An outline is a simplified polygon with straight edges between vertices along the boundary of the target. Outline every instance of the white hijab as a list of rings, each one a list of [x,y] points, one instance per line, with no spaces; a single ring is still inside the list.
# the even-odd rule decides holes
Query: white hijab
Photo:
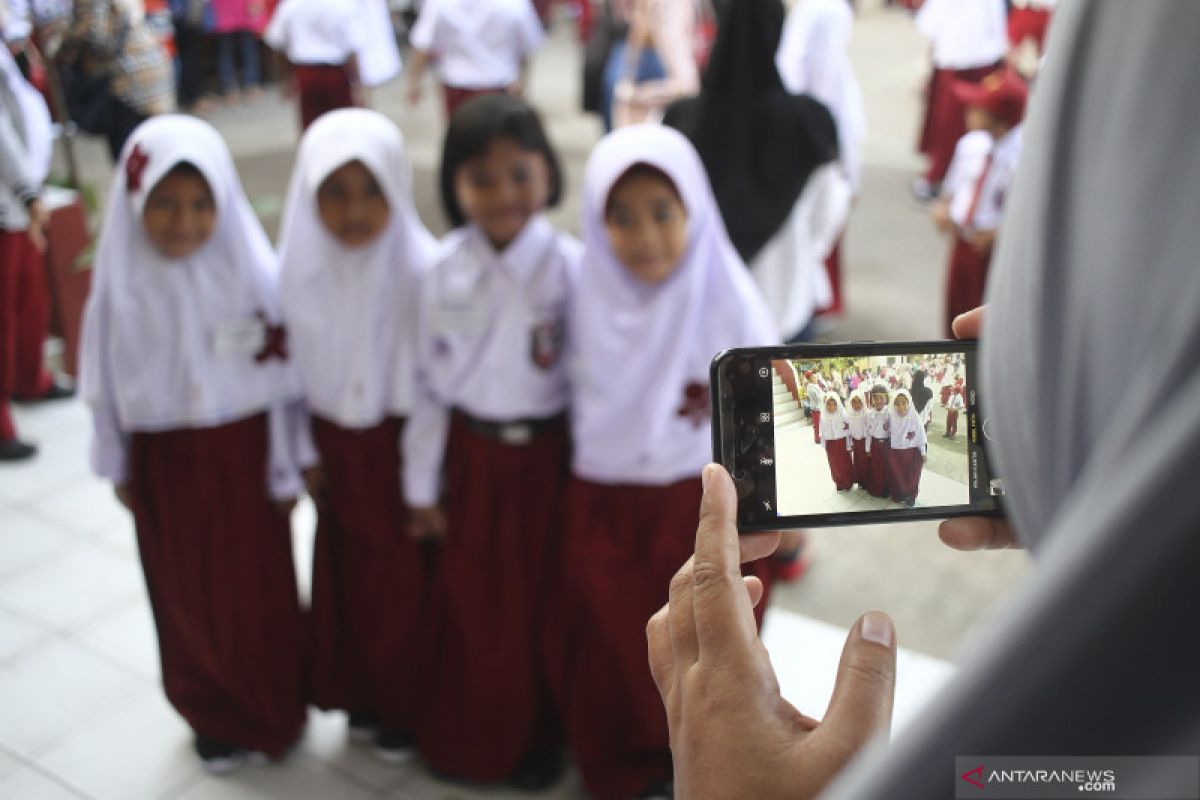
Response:
[[[123,429],[148,431],[220,425],[267,409],[270,405],[299,396],[298,376],[288,363],[273,357],[257,361],[255,356],[266,353],[265,340],[253,341],[267,332],[258,315],[270,325],[278,321],[276,260],[272,248],[243,191],[227,146],[214,128],[192,116],[166,115],[152,118],[137,128],[126,144],[113,181],[96,256],[91,295],[87,304],[82,359],[82,394],[92,406],[112,406]],[[187,259],[170,259],[160,253],[147,238],[141,218],[150,191],[173,167],[184,162],[194,165],[207,180],[216,204],[216,223],[212,237]],[[230,337],[241,343],[228,348]]]
[[[851,392],[850,400],[845,410],[846,416],[849,423],[851,436],[858,439],[864,438],[867,434],[868,413],[867,415],[868,406],[864,391],[860,388]],[[861,408],[856,412],[853,407],[853,401],[856,397],[860,401]]]
[[[0,70],[9,90],[20,106],[20,126],[26,151],[31,177],[39,184],[43,183],[49,174],[53,152],[52,124],[50,114],[42,94],[25,79],[11,53],[7,47],[0,47]]]
[[[889,402],[890,420],[891,448],[895,449],[920,448],[926,445],[927,438],[923,423],[920,416],[915,409],[911,395],[907,389],[898,389]],[[908,401],[908,412],[902,416],[895,410],[895,400],[902,396]]]
[[[689,374],[698,360],[706,361],[725,348],[766,344],[777,341],[768,309],[728,237],[700,159],[690,142],[675,130],[656,125],[634,125],[610,133],[595,146],[586,166],[582,199],[584,262],[570,313],[571,341],[575,356],[572,422],[577,446],[589,463],[619,467],[637,463],[643,453],[657,451],[675,413],[686,381],[708,376]],[[615,182],[635,164],[647,164],[660,170],[674,182],[688,214],[686,249],[679,267],[664,284],[652,287],[633,277],[614,255],[605,225],[605,206]]]
[[[821,403],[820,432],[822,440],[844,439],[848,434],[848,425],[845,410],[840,397],[836,392],[828,391],[823,394]],[[837,407],[833,413],[829,412],[827,406],[830,400],[834,401]]]
[[[286,202],[280,237],[282,300],[294,356],[302,372],[308,404],[317,413],[347,427],[370,427],[388,415],[406,416],[413,400],[415,313],[418,278],[433,260],[437,245],[413,207],[411,171],[401,133],[391,121],[375,111],[344,108],[322,116],[307,131],[301,143]],[[391,211],[387,227],[378,238],[363,247],[348,249],[330,234],[319,218],[316,197],[320,184],[335,170],[356,159],[365,165],[382,187]]]

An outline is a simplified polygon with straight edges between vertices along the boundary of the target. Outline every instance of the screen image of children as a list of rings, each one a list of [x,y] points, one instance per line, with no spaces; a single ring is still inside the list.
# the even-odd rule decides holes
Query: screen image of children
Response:
[[[823,514],[964,505],[970,502],[967,437],[958,435],[960,425],[965,431],[966,358],[963,352],[772,361],[773,405],[777,506],[779,515]]]

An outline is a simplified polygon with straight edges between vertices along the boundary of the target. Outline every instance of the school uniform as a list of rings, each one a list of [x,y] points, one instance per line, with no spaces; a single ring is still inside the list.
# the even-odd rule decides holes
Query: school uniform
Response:
[[[44,395],[52,388],[52,379],[44,364],[43,347],[49,326],[50,302],[45,278],[43,257],[29,238],[27,204],[35,200],[49,171],[51,139],[49,114],[42,96],[24,78],[7,48],[0,55],[0,170],[4,174],[0,184],[0,443],[17,439],[8,404],[11,398],[35,399]]]
[[[867,487],[868,463],[870,455],[870,437],[868,432],[869,422],[867,401],[862,391],[855,389],[851,394],[851,402],[846,409],[846,418],[849,428],[849,436],[852,453],[854,482],[863,488]],[[853,400],[856,396],[863,405],[857,413],[853,409]]]
[[[712,354],[730,346],[766,345],[776,339],[768,313],[725,232],[699,157],[681,134],[661,126],[633,126],[611,133],[594,148],[586,168],[583,193],[584,264],[573,300],[571,324],[572,372],[573,475],[568,493],[560,610],[554,642],[559,649],[555,678],[567,734],[588,794],[601,798],[630,797],[670,778],[672,771],[666,720],[660,697],[646,666],[644,629],[648,617],[666,602],[669,579],[692,552],[701,496],[700,473],[712,457],[708,369]],[[611,187],[630,166],[642,161],[670,175],[688,211],[688,253],[667,282],[652,287],[633,278],[614,256],[604,225],[604,209]],[[766,579],[766,562],[757,562],[748,571]]]
[[[981,137],[971,133],[964,137],[960,151],[966,164],[956,177],[950,201],[949,213],[957,231],[950,255],[947,277],[945,327],[948,336],[952,335],[951,324],[957,316],[982,305],[993,248],[981,254],[966,238],[978,231],[996,230],[1000,226],[1003,208],[1022,149],[1022,125],[1018,124],[997,140],[984,132]],[[978,157],[986,141],[988,146],[981,162]]]
[[[890,454],[890,410],[886,407],[881,410],[870,409],[867,414],[867,439],[865,448],[869,457],[866,462],[866,471],[864,487],[873,497],[889,497],[888,480],[888,465]]]
[[[1007,51],[1005,7],[1003,0],[926,0],[914,18],[918,29],[931,42],[933,68],[926,94],[926,111],[917,150],[928,157],[929,164],[924,176],[930,184],[940,184],[946,174],[957,142],[966,131],[962,104],[955,97],[952,88],[955,81],[978,83],[997,68]]]
[[[960,412],[966,407],[962,395],[961,390],[956,390],[952,395],[947,406],[946,426],[945,435],[949,438],[956,436],[958,429],[958,420]]]
[[[920,479],[923,467],[923,457],[927,451],[927,439],[924,426],[907,390],[898,390],[895,395],[909,397],[908,413],[902,417],[895,412],[894,399],[889,407],[890,417],[890,450],[888,460],[888,485],[890,496],[895,502],[903,503],[914,500],[918,496]]]
[[[814,443],[821,444],[821,424],[823,391],[813,382],[809,382],[806,388],[806,394],[811,412],[813,431]]]
[[[290,525],[271,500],[295,498],[301,485],[294,458],[299,379],[287,360],[286,334],[279,320],[274,253],[241,188],[228,150],[216,130],[195,118],[169,115],[152,118],[133,133],[117,170],[97,251],[91,294],[86,307],[82,351],[82,393],[93,413],[92,467],[98,475],[130,489],[140,555],[159,642],[164,688],[169,701],[198,735],[280,758],[298,738],[305,722],[303,633],[292,558]],[[172,167],[184,160],[196,166],[210,185],[218,211],[214,234],[199,250],[182,260],[161,256],[146,236],[140,220],[150,190]]]
[[[578,272],[579,243],[538,214],[500,254],[474,225],[457,229],[444,238],[442,257],[422,281],[418,319],[419,390],[405,436],[405,497],[410,506],[428,507],[444,501],[448,527],[431,590],[429,619],[431,648],[428,660],[418,741],[422,755],[435,770],[478,783],[509,779],[524,755],[551,742],[547,723],[550,699],[539,657],[546,582],[560,534],[561,504],[568,470],[567,378],[563,360],[567,297]]]
[[[847,491],[854,486],[854,468],[852,458],[852,444],[849,438],[849,425],[840,398],[836,393],[828,392],[823,399],[823,411],[820,424],[822,441],[830,469],[831,477],[838,491]],[[839,407],[833,413],[828,410],[827,401],[833,398]]]
[[[319,504],[312,579],[310,700],[322,709],[341,709],[376,721],[381,732],[409,735],[415,730],[419,658],[427,578],[421,547],[406,537],[407,516],[401,491],[401,434],[413,402],[415,375],[415,309],[420,276],[434,259],[436,243],[421,222],[412,204],[411,173],[400,132],[386,117],[364,109],[343,109],[325,115],[310,128],[302,141],[285,208],[280,243],[282,304],[293,354],[301,373],[312,432],[301,466],[321,464],[327,493]],[[391,211],[387,227],[375,240],[355,249],[346,248],[324,228],[317,211],[316,190],[328,175],[353,159],[365,164],[383,189]]]
[[[264,35],[264,40],[270,47],[286,55],[298,88],[302,128],[306,129],[318,116],[336,109],[354,105],[351,77],[346,64],[366,45],[367,35],[360,4],[351,0],[283,0],[274,13]]]
[[[430,54],[435,60],[435,70],[443,87],[447,119],[461,103],[478,94],[503,91],[519,80],[523,66],[541,46],[546,34],[530,0],[425,0],[410,35],[411,47]]]

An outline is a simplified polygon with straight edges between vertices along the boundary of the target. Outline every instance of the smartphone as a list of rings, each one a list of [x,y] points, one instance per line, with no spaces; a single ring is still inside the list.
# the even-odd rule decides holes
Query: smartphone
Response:
[[[739,494],[738,527],[743,532],[889,522],[1002,513],[1003,480],[992,471],[986,449],[992,433],[978,385],[978,350],[975,341],[806,344],[726,350],[714,357],[709,374],[714,401],[713,458],[731,473]],[[928,391],[913,393],[912,386],[923,384]]]

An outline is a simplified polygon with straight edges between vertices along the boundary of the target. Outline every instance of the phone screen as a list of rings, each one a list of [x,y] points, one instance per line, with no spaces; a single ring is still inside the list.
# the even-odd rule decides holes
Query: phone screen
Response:
[[[739,492],[739,526],[742,531],[855,524],[999,512],[1004,483],[993,474],[987,458],[987,444],[991,433],[978,386],[977,348],[973,341],[832,345],[792,345],[724,351],[714,359],[711,374],[715,399],[714,457],[730,471]]]

